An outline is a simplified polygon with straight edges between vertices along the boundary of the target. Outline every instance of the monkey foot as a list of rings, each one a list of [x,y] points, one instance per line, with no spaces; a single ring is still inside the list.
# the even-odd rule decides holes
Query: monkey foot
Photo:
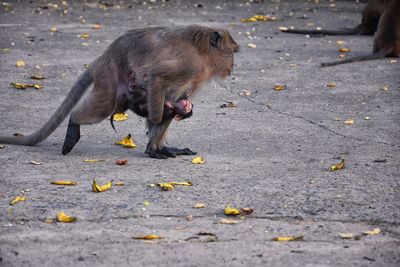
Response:
[[[156,150],[156,151],[148,149],[147,149],[145,153],[149,155],[150,157],[155,158],[161,159],[165,159],[169,157],[175,158],[176,156],[183,155],[196,155],[197,153],[193,151],[188,148],[178,149],[180,148],[170,147],[165,147],[160,150]]]
[[[67,132],[63,146],[62,150],[62,154],[65,155],[69,153],[80,139],[80,125],[78,124],[73,123],[70,121],[68,125]]]

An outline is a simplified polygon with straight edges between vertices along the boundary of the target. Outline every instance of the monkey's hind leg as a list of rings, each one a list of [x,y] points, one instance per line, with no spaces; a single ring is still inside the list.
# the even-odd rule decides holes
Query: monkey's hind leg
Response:
[[[70,118],[65,139],[64,144],[62,150],[62,154],[65,155],[69,153],[77,143],[80,138],[80,125],[87,124],[91,124],[100,122],[113,113],[115,97],[112,93],[112,91],[102,91],[93,89],[93,90],[87,98],[82,103],[77,109],[72,112]]]
[[[68,154],[79,140],[80,138],[80,125],[75,123],[70,119],[69,122],[66,135],[63,146],[62,150],[62,154],[64,155]]]
[[[149,120],[147,120],[149,140],[145,153],[149,155],[149,156],[153,158],[164,159],[170,157],[174,158],[179,155],[196,155],[197,153],[187,148],[179,149],[181,148],[169,147],[165,146],[166,133],[169,126],[172,120],[165,120],[158,124],[154,124]]]

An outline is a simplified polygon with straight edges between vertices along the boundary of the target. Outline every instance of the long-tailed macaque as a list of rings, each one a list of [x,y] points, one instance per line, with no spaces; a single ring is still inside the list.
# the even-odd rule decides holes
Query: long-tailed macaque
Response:
[[[368,0],[368,1],[362,11],[362,18],[361,23],[357,26],[353,28],[348,29],[332,30],[315,30],[293,29],[281,30],[282,32],[291,33],[303,34],[326,35],[372,35],[376,32],[378,25],[379,20],[384,8],[384,4],[389,0]]]
[[[176,157],[178,155],[192,155],[196,153],[187,148],[182,149],[165,146],[166,133],[172,119],[162,120],[166,103],[174,103],[184,95],[191,97],[199,88],[203,82],[215,77],[224,78],[230,74],[233,68],[233,54],[238,51],[238,46],[227,30],[192,25],[187,27],[175,28],[156,27],[131,30],[114,41],[102,55],[89,65],[88,69],[80,76],[60,106],[43,127],[30,135],[19,137],[0,137],[0,143],[7,143],[21,145],[34,145],[46,139],[61,123],[72,110],[62,151],[64,155],[70,152],[80,138],[80,125],[98,123],[119,110],[119,101],[129,94],[129,86],[134,72],[137,84],[145,84],[147,99],[147,121],[149,141],[145,152],[151,157],[158,158]],[[92,82],[95,85],[87,97],[75,109],[73,109]]]
[[[385,7],[378,25],[378,29],[374,37],[373,54],[368,55],[364,56],[359,56],[340,60],[332,62],[325,62],[320,65],[324,67],[327,66],[331,66],[339,64],[360,61],[379,59],[386,57],[399,57],[400,53],[400,0],[385,0]]]

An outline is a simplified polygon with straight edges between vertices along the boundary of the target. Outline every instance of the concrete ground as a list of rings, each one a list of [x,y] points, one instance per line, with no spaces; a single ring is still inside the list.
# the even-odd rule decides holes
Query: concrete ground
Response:
[[[338,59],[337,39],[345,41],[344,47],[350,48],[349,56],[371,53],[373,36],[317,37],[279,33],[279,26],[336,28],[355,26],[359,21],[363,4],[352,1],[265,1],[259,4],[240,1],[107,1],[103,3],[67,1],[13,1],[0,5],[0,134],[31,133],[43,124],[58,106],[84,67],[104,51],[111,41],[131,28],[199,24],[228,29],[242,48],[237,55],[234,73],[226,81],[209,83],[194,99],[194,117],[172,125],[169,135],[169,144],[194,149],[207,161],[202,165],[192,165],[190,155],[164,160],[151,159],[144,154],[146,142],[144,120],[130,113],[128,122],[116,122],[116,134],[107,121],[83,127],[81,140],[70,154],[63,156],[60,152],[66,129],[66,121],[44,143],[31,147],[6,145],[0,151],[0,266],[51,266],[60,265],[89,266],[400,266],[400,104],[400,60],[385,59],[326,68],[319,67],[320,62]],[[218,223],[226,216],[223,211],[228,202],[237,207],[251,207],[255,212],[232,225]],[[172,191],[165,192],[148,186],[153,183],[186,180],[193,182],[191,187],[178,186]],[[97,194],[90,191],[93,178],[104,184],[111,179],[124,182],[125,186],[113,186],[109,191]],[[46,219],[54,218],[60,210],[79,218],[75,223],[45,223]],[[239,21],[257,13],[275,15],[276,21],[245,23]],[[125,149],[113,143],[131,132],[138,148]],[[10,82],[43,83],[43,89],[18,90],[10,86]],[[287,235],[304,236],[303,241],[277,242],[272,238]],[[70,187],[50,185],[56,179],[75,180],[79,185]],[[164,239],[152,241],[134,240],[134,236],[158,234]],[[346,169],[332,172],[327,169],[344,158]],[[46,80],[31,80],[36,65]],[[10,201],[18,195],[25,195],[28,200],[9,206]],[[341,239],[338,234],[352,232],[357,238]],[[234,101],[236,108],[219,108],[226,101]],[[361,235],[365,231],[379,228],[381,232],[375,235]],[[126,166],[115,165],[116,159],[129,159]],[[286,85],[286,90],[277,91],[272,88],[278,84]],[[25,61],[26,67],[14,67],[17,60]],[[97,163],[83,162],[89,158],[105,160]],[[195,203],[204,203],[206,208],[194,209]],[[91,28],[96,23],[102,24],[101,30]],[[89,33],[87,40],[76,36]],[[333,81],[337,87],[326,87]],[[351,118],[354,124],[343,123]],[[42,164],[33,166],[31,160]]]

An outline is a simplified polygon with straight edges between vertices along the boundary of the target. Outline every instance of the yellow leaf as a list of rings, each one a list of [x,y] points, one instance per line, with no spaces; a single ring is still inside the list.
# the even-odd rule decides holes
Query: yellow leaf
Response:
[[[284,26],[280,26],[279,29],[281,31],[285,31],[289,30],[289,28]]]
[[[345,41],[343,40],[337,40],[336,43],[338,45],[344,45],[345,43]]]
[[[57,181],[52,181],[51,184],[56,185],[68,186],[72,186],[77,185],[77,182],[76,181],[64,180],[55,180]]]
[[[50,32],[57,32],[58,31],[56,27],[55,26],[50,28]]]
[[[302,236],[278,236],[280,237],[276,237],[271,240],[276,241],[283,242],[294,241],[299,241],[303,240],[304,237]]]
[[[2,48],[1,50],[0,48],[0,52],[6,53],[12,50],[10,49],[12,48]]]
[[[348,48],[339,48],[339,52],[344,53],[345,53],[352,51]]]
[[[203,164],[205,163],[205,159],[202,157],[199,156],[194,158],[193,157],[192,162],[194,164]]]
[[[200,208],[204,208],[207,206],[203,203],[196,203],[195,206],[195,208],[199,209]]]
[[[382,87],[382,90],[387,91],[389,91],[389,86],[386,85]]]
[[[31,164],[34,165],[41,165],[41,163],[39,162],[34,161],[30,161]]]
[[[231,225],[236,224],[240,221],[236,220],[223,218],[224,219],[222,219],[218,222],[221,224],[226,224]]]
[[[286,89],[286,85],[275,85],[273,88],[273,89],[278,91],[281,90],[285,90]]]
[[[1,144],[0,145],[0,149],[6,148],[5,147],[5,146]]]
[[[329,82],[327,85],[327,87],[333,88],[336,87],[336,83],[334,82]]]
[[[249,48],[253,48],[253,49],[257,47],[256,44],[250,43],[248,45]]]
[[[27,199],[25,196],[18,196],[14,198],[10,203],[10,205],[13,205],[17,203],[17,202],[24,201]]]
[[[340,170],[345,168],[345,162],[343,158],[338,164],[332,165],[330,166],[329,170],[331,171],[335,171]]]
[[[20,60],[18,60],[15,65],[17,67],[24,67],[26,65],[24,61]]]
[[[128,114],[126,113],[117,113],[113,115],[113,120],[118,122],[119,121],[124,121],[128,119]]]
[[[58,222],[69,223],[75,222],[77,219],[78,218],[65,214],[64,212],[61,212],[57,213],[57,220]]]
[[[80,45],[85,46],[89,46],[89,43],[85,42],[84,42]]]
[[[102,159],[85,159],[84,162],[90,163],[103,162],[106,160]]]
[[[119,141],[114,144],[125,146],[123,147],[130,148],[135,148],[136,146],[136,145],[131,137],[131,134],[127,134],[129,135],[125,137],[125,138],[120,141]]]
[[[150,235],[141,236],[137,236],[132,238],[139,240],[150,240],[159,239],[163,239],[163,237],[153,234],[148,234]]]
[[[343,239],[352,239],[354,236],[354,234],[352,233],[338,233],[339,237]]]
[[[112,181],[109,182],[104,185],[101,185],[97,184],[96,180],[94,178],[93,180],[92,187],[92,191],[97,193],[102,192],[104,192],[110,189],[112,185]]]
[[[148,201],[144,201],[143,204],[145,206],[149,206],[152,204]]]
[[[79,38],[84,39],[88,39],[90,37],[89,34],[85,33],[78,35]]]
[[[230,204],[226,205],[226,206],[224,210],[224,213],[227,215],[238,215],[242,212],[239,211],[239,209],[233,207]]]
[[[380,233],[381,232],[380,228],[375,228],[372,230],[366,231],[362,234],[367,235],[376,235]]]
[[[175,185],[188,186],[192,186],[192,183],[187,181],[188,182],[174,182],[158,183],[157,186],[158,186],[164,191],[170,191],[174,189]]]
[[[344,124],[349,124],[350,125],[354,124],[354,120],[352,119],[348,119],[344,121]]]
[[[35,74],[33,75],[29,78],[37,80],[42,80],[46,78],[38,74]]]
[[[125,184],[125,183],[121,181],[119,182],[115,182],[114,185],[117,186],[124,186]]]
[[[184,181],[186,182],[170,182],[174,185],[189,186],[190,186],[194,185],[189,181]]]
[[[10,85],[18,89],[22,89],[31,88],[39,89],[43,88],[43,85],[39,84],[33,84],[17,83],[10,83]]]
[[[268,15],[254,15],[254,16],[244,19],[239,20],[242,22],[249,22],[266,21],[276,21],[276,17]]]

